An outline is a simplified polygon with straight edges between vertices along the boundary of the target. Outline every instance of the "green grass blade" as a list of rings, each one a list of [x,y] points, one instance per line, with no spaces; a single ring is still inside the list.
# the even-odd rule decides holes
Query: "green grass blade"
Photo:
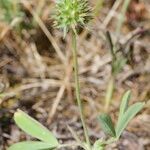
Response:
[[[55,147],[59,146],[58,145],[58,141],[57,140],[51,132],[41,124],[39,122],[32,118],[28,115],[22,111],[20,110],[18,110],[14,115],[14,119],[16,123],[23,131],[36,138],[47,143],[49,143],[53,145]]]
[[[116,134],[117,138],[119,138],[123,131],[126,127],[129,122],[130,120],[131,122],[131,120],[143,107],[145,103],[144,103],[138,102],[140,103],[133,104],[133,105],[129,107],[120,120],[119,119],[117,125],[116,130]]]
[[[54,146],[49,143],[40,142],[36,141],[28,141],[24,142],[20,142],[13,145],[8,148],[7,150],[38,150],[51,149],[56,148]]]
[[[106,134],[111,135],[113,137],[117,136],[116,135],[113,123],[112,124],[112,120],[111,117],[107,114],[103,113],[105,114],[101,114],[98,118],[99,121],[103,130]]]

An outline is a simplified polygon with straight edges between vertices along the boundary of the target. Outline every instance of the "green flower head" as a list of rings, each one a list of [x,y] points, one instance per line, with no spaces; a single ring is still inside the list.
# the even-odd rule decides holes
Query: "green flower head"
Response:
[[[76,27],[79,25],[81,26],[85,26],[86,23],[92,18],[91,15],[91,10],[90,8],[87,0],[57,0],[56,3],[56,11],[54,17],[55,20],[54,25],[58,28],[63,29],[64,33],[64,36],[71,28],[74,31],[76,31]]]

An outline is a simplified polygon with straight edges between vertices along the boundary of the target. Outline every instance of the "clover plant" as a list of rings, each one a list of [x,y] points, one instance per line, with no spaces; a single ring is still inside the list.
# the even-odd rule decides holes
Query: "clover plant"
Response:
[[[112,143],[118,141],[122,133],[127,126],[128,124],[135,115],[143,108],[144,104],[145,103],[139,102],[138,102],[130,106],[128,105],[130,97],[130,91],[128,91],[123,95],[122,100],[122,102],[120,106],[120,109],[118,119],[116,126],[113,123],[111,117],[107,114],[102,114],[98,116],[98,119],[103,130],[108,136],[108,140],[98,139],[93,145],[90,149],[89,149],[88,144],[77,139],[75,143],[65,144],[60,144],[56,137],[45,127],[37,121],[36,120],[32,118],[24,112],[18,109],[16,113],[15,111],[14,118],[15,122],[24,132],[39,140],[33,141],[26,141],[17,143],[9,147],[8,150],[39,150],[50,149],[48,150],[63,148],[61,147],[66,147],[79,146],[86,150],[104,150],[105,146]]]
[[[85,141],[81,141],[77,134],[69,127],[68,127],[75,139],[75,143],[64,144],[60,144],[56,137],[46,128],[38,122],[22,111],[18,110],[14,115],[14,119],[16,124],[25,132],[38,140],[34,141],[28,141],[17,143],[9,147],[8,150],[49,150],[60,149],[60,148],[76,146],[81,147],[85,150],[104,150],[106,145],[110,144],[118,140],[129,122],[139,111],[143,108],[144,104],[139,102],[130,106],[128,104],[130,96],[130,92],[128,91],[124,94],[120,108],[119,117],[116,126],[113,123],[111,117],[107,114],[102,114],[97,117],[103,130],[109,137],[108,140],[98,139],[92,146],[85,121],[85,118],[83,112],[83,108],[82,101],[80,97],[80,88],[78,72],[78,68],[77,47],[77,30],[78,26],[86,27],[87,21],[91,19],[91,8],[90,8],[87,0],[56,0],[56,11],[54,16],[55,22],[55,26],[63,30],[64,32],[64,38],[70,30],[72,34],[72,50],[73,58],[74,76],[77,102],[80,114],[80,116],[84,132]]]

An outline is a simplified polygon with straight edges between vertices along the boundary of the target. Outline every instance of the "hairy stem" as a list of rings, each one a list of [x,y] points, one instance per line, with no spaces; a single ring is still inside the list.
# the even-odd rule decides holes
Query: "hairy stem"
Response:
[[[85,122],[84,114],[83,113],[82,102],[80,96],[80,86],[79,81],[78,70],[78,66],[77,51],[77,47],[76,38],[76,34],[73,30],[72,32],[72,43],[73,49],[72,47],[73,52],[73,56],[74,70],[75,87],[76,89],[76,97],[79,109],[81,119],[83,127],[84,133],[85,138],[88,145],[89,150],[91,150],[91,146],[90,141],[88,134],[88,132]]]

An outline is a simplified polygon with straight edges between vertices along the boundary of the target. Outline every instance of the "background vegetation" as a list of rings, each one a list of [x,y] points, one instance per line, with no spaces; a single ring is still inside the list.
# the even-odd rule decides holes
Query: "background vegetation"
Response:
[[[14,112],[19,108],[27,112],[42,123],[52,131],[60,141],[66,142],[73,141],[72,135],[66,126],[67,125],[71,126],[82,138],[83,134],[74,94],[73,66],[71,47],[71,34],[67,35],[65,39],[63,37],[63,32],[53,27],[54,0],[12,0],[0,0],[0,136],[0,149],[5,150],[10,145],[19,141],[32,138],[26,135],[17,128],[12,118]],[[150,2],[147,0],[104,0],[106,1],[89,0],[94,12],[93,20],[87,24],[86,29],[79,28],[79,34],[77,38],[77,44],[79,63],[79,70],[81,89],[81,97],[84,103],[84,112],[88,126],[91,139],[94,140],[105,136],[100,127],[96,118],[99,113],[108,112],[116,123],[121,96],[126,90],[131,89],[132,92],[131,103],[145,101],[146,105],[140,114],[131,122],[118,143],[110,145],[107,149],[112,149],[145,150],[149,148],[150,144],[149,140],[150,136],[150,112],[149,108],[150,90],[150,46],[149,42],[150,38]]]

